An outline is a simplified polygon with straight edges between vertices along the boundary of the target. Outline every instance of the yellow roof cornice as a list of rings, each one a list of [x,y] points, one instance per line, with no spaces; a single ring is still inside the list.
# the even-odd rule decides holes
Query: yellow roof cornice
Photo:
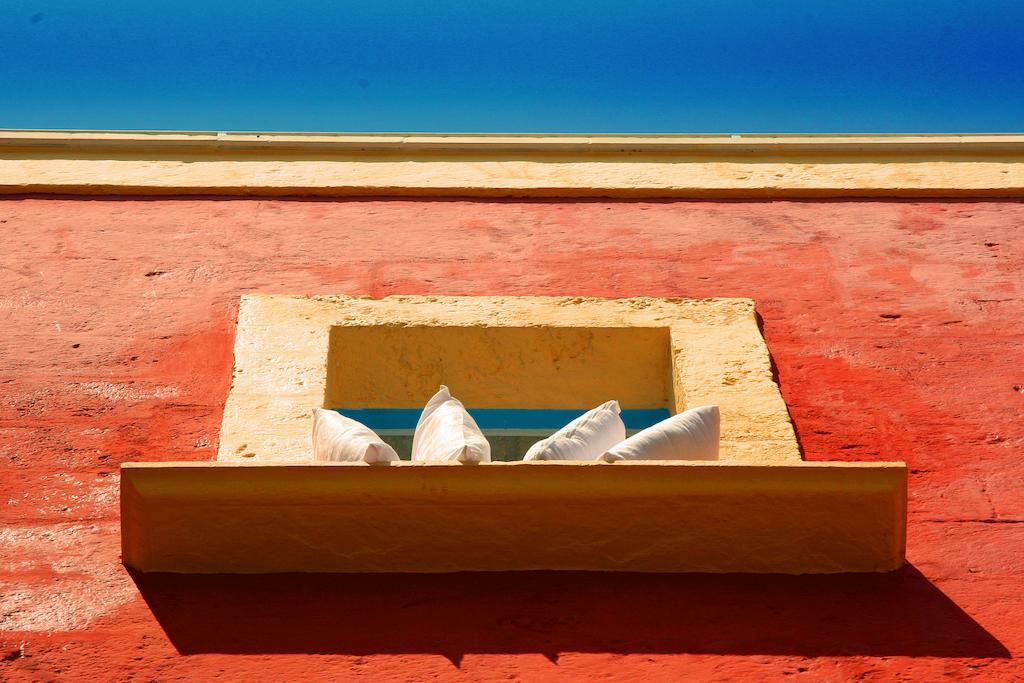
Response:
[[[285,196],[348,196],[352,195],[743,198],[792,197],[905,197],[1024,196],[1024,134],[938,135],[641,135],[397,134],[24,131],[0,131],[0,193],[177,195],[190,194]]]

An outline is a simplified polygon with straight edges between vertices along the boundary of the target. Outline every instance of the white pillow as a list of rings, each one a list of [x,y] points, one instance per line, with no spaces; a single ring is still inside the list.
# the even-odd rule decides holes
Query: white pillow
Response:
[[[474,420],[465,409],[462,403],[451,396],[447,387],[442,385],[439,390],[426,404],[415,429],[412,447],[412,461],[456,461],[464,463],[490,462],[490,444],[482,433]]]
[[[620,405],[613,399],[575,419],[556,433],[536,443],[528,450],[523,459],[527,461],[542,460],[593,460],[625,439],[625,426],[620,416]]]
[[[334,411],[316,408],[313,412],[313,461],[339,461],[343,462],[364,461],[369,463],[398,461],[399,457],[395,450],[369,428],[359,422],[344,416]]]
[[[600,459],[610,462],[621,460],[717,460],[719,455],[720,415],[718,406],[711,405],[693,408],[666,419],[632,436],[601,455]]]

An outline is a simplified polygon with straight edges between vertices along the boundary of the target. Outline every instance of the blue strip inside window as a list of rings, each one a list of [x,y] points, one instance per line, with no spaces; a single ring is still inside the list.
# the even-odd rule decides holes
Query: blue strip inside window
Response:
[[[587,411],[574,409],[467,409],[482,430],[533,430],[556,431]],[[351,409],[339,408],[335,411],[375,430],[413,431],[422,411],[418,409],[397,408],[393,409],[371,408]],[[669,417],[669,411],[665,408],[648,409],[622,409],[621,416],[627,430],[634,431],[645,429]]]

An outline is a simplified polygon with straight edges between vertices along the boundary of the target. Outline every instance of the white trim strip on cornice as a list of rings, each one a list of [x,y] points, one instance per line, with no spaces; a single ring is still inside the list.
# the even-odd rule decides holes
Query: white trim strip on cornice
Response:
[[[150,131],[48,131],[0,129],[0,152],[53,150],[89,152],[99,150],[129,152],[175,151],[218,152],[232,151],[354,153],[476,153],[579,154],[594,153],[611,154],[652,153],[685,155],[724,154],[878,154],[882,155],[989,154],[1024,155],[1024,134],[864,134],[844,135],[822,134],[681,134],[667,135],[621,134],[599,135],[577,134],[400,134],[198,132]]]

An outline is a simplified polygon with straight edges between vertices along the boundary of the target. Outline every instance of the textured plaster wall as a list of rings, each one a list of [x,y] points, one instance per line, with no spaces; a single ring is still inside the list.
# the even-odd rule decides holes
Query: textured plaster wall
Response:
[[[1024,654],[1024,497],[1021,493],[1024,401],[1023,204],[1016,202],[581,202],[15,199],[0,201],[0,543],[0,679],[7,680],[415,680],[579,679],[844,680],[1020,679],[1024,669],[1012,656]],[[239,293],[281,293],[749,297],[756,300],[784,394],[808,459],[907,460],[911,473],[907,568],[891,575],[830,577],[529,575],[318,577],[129,576],[118,564],[117,465],[128,460],[212,459],[229,379],[235,308]]]

